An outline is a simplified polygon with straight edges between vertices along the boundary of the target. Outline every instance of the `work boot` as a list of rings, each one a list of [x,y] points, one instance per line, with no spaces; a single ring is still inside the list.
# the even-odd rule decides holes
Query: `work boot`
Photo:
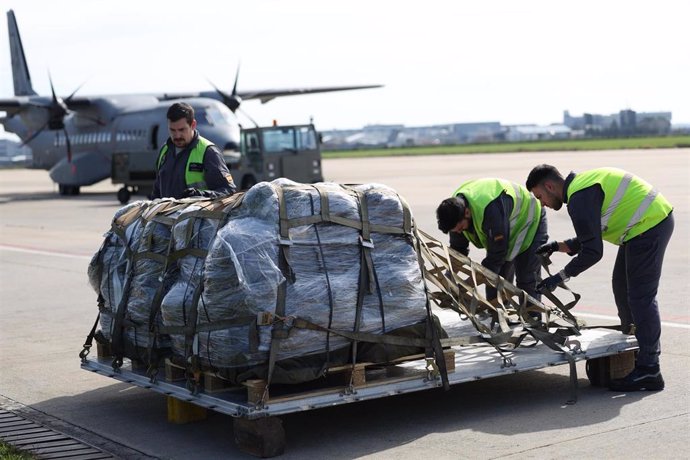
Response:
[[[652,366],[637,366],[625,378],[611,380],[609,386],[609,390],[625,392],[646,390],[649,391],[659,391],[664,389],[665,384],[658,365]]]

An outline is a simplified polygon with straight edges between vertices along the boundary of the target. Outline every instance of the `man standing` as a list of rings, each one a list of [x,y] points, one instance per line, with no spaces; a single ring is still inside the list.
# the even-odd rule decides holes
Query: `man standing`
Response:
[[[626,377],[611,381],[610,388],[615,391],[661,390],[665,387],[659,365],[661,325],[656,298],[665,250],[674,228],[674,221],[671,204],[655,189],[641,178],[616,168],[600,168],[578,173],[570,173],[565,179],[554,166],[544,164],[535,167],[528,176],[526,186],[543,205],[558,211],[565,202],[576,233],[575,238],[562,242],[553,241],[538,250],[547,254],[558,251],[578,254],[563,270],[540,283],[539,289],[552,290],[560,283],[579,274],[599,261],[603,253],[603,239],[619,246],[612,277],[613,293],[624,333],[630,333],[633,326],[640,349],[637,357],[635,369]]]
[[[515,272],[517,286],[539,301],[541,297],[536,288],[540,264],[535,254],[536,249],[547,241],[547,223],[545,213],[539,202],[523,187],[506,180],[487,178],[469,181],[463,184],[454,192],[453,197],[444,200],[436,210],[438,228],[444,233],[450,233],[450,247],[466,255],[469,254],[469,241],[479,248],[486,248],[486,256],[482,263],[484,267],[510,280]],[[493,301],[497,295],[495,288],[487,287],[487,300]]]
[[[170,197],[179,198],[198,196],[214,198],[233,194],[236,190],[235,184],[219,149],[208,140],[200,136],[196,129],[197,123],[194,116],[194,110],[189,104],[176,102],[169,108],[167,113],[169,137],[165,145],[161,148],[157,164],[157,174],[153,189],[152,198]]]

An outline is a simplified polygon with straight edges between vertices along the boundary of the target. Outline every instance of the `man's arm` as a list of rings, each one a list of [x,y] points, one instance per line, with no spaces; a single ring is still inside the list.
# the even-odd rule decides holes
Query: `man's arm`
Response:
[[[483,266],[495,273],[500,273],[501,269],[505,262],[508,251],[509,230],[509,215],[512,208],[512,200],[507,194],[503,194],[485,207],[484,217],[482,228],[487,237],[486,257],[482,262]],[[487,284],[486,289],[486,298],[490,300],[497,297],[497,290]]]
[[[220,151],[217,146],[211,145],[206,150],[204,157],[204,177],[208,190],[216,192],[220,195],[230,195],[236,192],[236,188],[232,176],[228,168]]]
[[[155,178],[152,192],[150,196],[150,199],[155,199],[160,198],[162,197],[161,192],[161,184],[160,186],[161,177],[160,172],[158,166],[156,169],[156,176]]]
[[[485,209],[482,227],[484,232],[487,236],[486,256],[481,265],[498,274],[506,259],[508,251],[509,229],[509,210],[512,210],[512,199],[507,195],[502,195],[490,203]]]
[[[466,256],[470,255],[469,254],[469,241],[462,233],[450,232],[449,239],[450,247]]]
[[[572,252],[577,252],[577,256],[565,266],[564,271],[567,276],[574,277],[594,265],[603,257],[603,242],[601,232],[601,210],[604,198],[604,192],[599,185],[594,185],[585,189],[578,191],[571,196],[568,203],[568,209],[577,237],[566,242]]]

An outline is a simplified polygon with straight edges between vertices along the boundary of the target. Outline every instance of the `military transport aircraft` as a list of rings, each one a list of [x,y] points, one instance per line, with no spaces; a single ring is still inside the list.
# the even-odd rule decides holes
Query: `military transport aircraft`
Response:
[[[0,111],[6,112],[6,116],[0,119],[6,130],[17,134],[25,145],[29,145],[33,153],[33,167],[50,170],[50,178],[58,184],[59,193],[63,195],[77,195],[81,186],[90,185],[110,177],[112,154],[117,152],[144,153],[158,150],[168,137],[166,111],[173,101],[185,101],[195,108],[199,132],[224,150],[237,150],[240,137],[240,125],[236,114],[243,100],[257,99],[264,103],[280,96],[285,96],[382,87],[382,85],[340,86],[263,90],[243,92],[237,90],[238,69],[232,91],[228,94],[215,87],[213,91],[169,94],[132,94],[85,96],[77,95],[78,88],[65,98],[58,96],[50,79],[52,95],[38,96],[33,88],[14,12],[9,9],[7,16],[15,98],[0,99]]]

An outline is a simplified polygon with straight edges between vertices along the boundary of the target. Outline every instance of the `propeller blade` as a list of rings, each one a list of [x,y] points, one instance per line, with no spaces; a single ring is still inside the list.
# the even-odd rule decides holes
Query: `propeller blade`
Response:
[[[69,163],[71,163],[72,159],[72,154],[71,145],[67,131],[64,127],[63,131],[65,135],[67,151],[67,158]]]
[[[237,88],[239,76],[240,68],[240,62],[238,62],[235,79],[234,85],[231,93],[233,96],[237,96]]]
[[[64,103],[69,103],[69,102],[81,88],[85,85],[86,81],[85,81],[79,85],[64,101],[66,102]]]
[[[46,122],[41,128],[36,131],[28,138],[22,142],[21,147],[22,147],[28,144],[35,138],[48,126],[49,122]]]
[[[258,129],[259,125],[247,112],[242,109],[240,109],[239,106],[237,110],[244,116],[248,119],[249,119]]]
[[[50,72],[48,72],[50,86],[51,88],[52,96],[54,103],[58,103],[58,99],[55,92],[54,87],[52,80],[52,78]]]
[[[222,98],[222,102],[234,113],[237,110],[241,103],[241,98],[235,94],[228,94],[222,91],[207,78],[207,80],[215,90]]]
[[[206,78],[207,82],[213,87],[216,92],[225,98],[228,97],[225,93],[221,90],[208,78]]]

